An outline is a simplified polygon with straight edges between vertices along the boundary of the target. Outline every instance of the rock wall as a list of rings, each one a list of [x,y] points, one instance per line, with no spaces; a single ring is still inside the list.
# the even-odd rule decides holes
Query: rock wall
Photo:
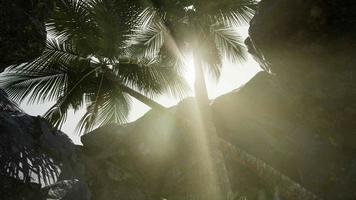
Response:
[[[290,0],[286,1],[280,0],[262,0],[257,13],[251,23],[249,33],[250,37],[247,41],[250,50],[260,61],[268,66],[285,89],[290,91],[290,96],[296,99],[296,103],[300,104],[295,112],[303,112],[302,116],[308,116],[306,123],[317,128],[319,134],[331,139],[337,144],[355,149],[355,134],[356,123],[352,120],[356,112],[356,79],[355,72],[356,58],[353,54],[356,50],[356,15],[355,11],[356,5],[354,1],[347,0],[343,1],[323,0]]]
[[[354,54],[356,50],[356,19],[356,2],[348,0],[343,1],[323,0],[262,0],[249,29],[249,37],[245,43],[249,46],[249,50],[271,73],[275,83],[278,87],[279,94],[259,92],[267,96],[251,96],[249,101],[245,100],[243,104],[253,104],[249,108],[262,104],[264,108],[253,109],[253,114],[265,123],[268,122],[268,127],[276,127],[270,134],[279,134],[278,139],[284,138],[289,140],[289,149],[293,146],[298,147],[294,152],[295,157],[294,162],[287,162],[283,159],[279,161],[286,163],[293,163],[296,173],[293,177],[325,199],[355,199],[355,194],[352,189],[355,185],[355,175],[356,125],[355,119],[356,115],[356,58]],[[265,114],[263,109],[279,108]],[[279,169],[284,170],[289,168],[282,165]],[[229,111],[237,114],[239,110]],[[273,98],[273,103],[269,101]]]

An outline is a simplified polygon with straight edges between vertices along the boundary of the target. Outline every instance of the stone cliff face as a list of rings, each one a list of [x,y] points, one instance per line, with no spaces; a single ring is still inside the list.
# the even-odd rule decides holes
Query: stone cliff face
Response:
[[[290,97],[295,98],[298,109],[294,111],[300,113],[307,123],[316,128],[316,132],[332,140],[335,144],[354,149],[356,136],[355,132],[356,124],[352,119],[356,113],[356,79],[355,72],[356,58],[353,54],[356,50],[356,40],[354,36],[356,32],[356,23],[355,2],[350,0],[338,1],[326,0],[322,1],[308,0],[298,0],[280,1],[262,0],[257,13],[251,23],[249,33],[250,37],[246,42],[249,46],[249,50],[263,63],[267,65],[285,89],[289,91]]]
[[[263,58],[270,66],[273,72],[286,81],[294,85],[297,78],[304,81],[302,87],[309,85],[310,81],[324,85],[327,80],[322,80],[323,76],[335,72],[339,73],[350,70],[354,68],[355,59],[352,55],[356,48],[354,34],[356,30],[355,24],[356,22],[355,3],[351,0],[340,1],[326,0],[262,0],[259,5],[259,8],[251,23],[249,31],[250,38],[256,50],[263,54]],[[249,50],[253,50],[252,45]],[[334,81],[328,85],[334,84]]]
[[[42,52],[45,46],[46,40],[45,20],[50,14],[52,10],[54,1],[50,0],[2,0],[0,3],[0,28],[1,26],[0,35],[0,72],[4,70],[8,66],[12,64],[17,64],[29,61],[39,56]]]
[[[354,199],[356,195],[351,188],[355,188],[355,174],[356,126],[355,118],[356,114],[356,58],[354,54],[356,50],[356,14],[355,10],[356,5],[355,1],[309,0],[262,0],[249,29],[249,37],[246,42],[251,53],[272,72],[274,81],[278,86],[279,95],[270,93],[262,98],[250,97],[248,103],[259,106],[264,105],[262,109],[256,109],[253,115],[258,116],[264,113],[264,109],[279,108],[261,117],[256,121],[273,122],[267,126],[276,128],[270,134],[278,134],[278,140],[284,138],[289,140],[289,148],[294,146],[299,148],[290,151],[295,157],[294,162],[288,162],[281,158],[279,162],[290,163],[296,167],[294,177],[306,186],[326,199]],[[289,168],[282,165],[279,169],[284,170]],[[242,110],[234,110],[235,115]],[[270,129],[264,126],[263,130]]]

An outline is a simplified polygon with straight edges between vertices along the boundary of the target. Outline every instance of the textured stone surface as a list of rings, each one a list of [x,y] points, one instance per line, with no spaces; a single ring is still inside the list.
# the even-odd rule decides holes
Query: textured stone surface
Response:
[[[4,70],[8,66],[12,64],[17,64],[31,60],[35,58],[41,54],[45,46],[46,38],[45,21],[52,11],[54,1],[50,0],[2,0],[0,4],[0,72]]]
[[[247,42],[250,50],[257,57],[267,63],[285,90],[289,90],[289,96],[296,100],[300,115],[308,116],[309,126],[315,126],[317,132],[332,140],[335,144],[355,149],[356,144],[356,123],[351,120],[356,114],[356,79],[355,72],[356,58],[353,54],[356,50],[356,23],[355,2],[350,0],[340,1],[327,0],[323,1],[307,0],[272,1],[268,0],[262,0],[257,13],[251,22],[250,37]]]
[[[45,197],[46,195],[46,199],[51,200],[89,200],[90,198],[90,194],[85,184],[77,180],[66,180],[62,181],[58,181],[57,183],[48,186],[42,189],[45,191],[47,191]]]
[[[71,187],[67,187],[65,179],[80,179],[84,177],[84,167],[81,161],[80,154],[81,148],[74,145],[70,139],[63,133],[54,129],[49,124],[45,119],[28,115],[15,108],[7,106],[8,100],[4,94],[0,93],[0,186],[0,199],[18,199],[41,200],[38,196],[41,186],[53,184],[60,180],[62,184],[52,185],[53,190],[61,187],[60,191],[66,196],[61,199],[70,199],[78,193],[85,193],[85,188],[83,183],[79,183],[70,182]],[[89,199],[89,196],[85,196],[82,199]],[[7,184],[1,182],[9,180]],[[79,199],[75,197],[71,199]],[[35,197],[30,196],[35,194]]]
[[[325,0],[321,1],[317,0],[261,0],[257,13],[253,19],[249,31],[250,38],[246,42],[249,47],[249,51],[272,71],[274,86],[268,86],[269,90],[277,90],[279,94],[274,94],[270,91],[266,93],[264,89],[267,85],[259,84],[259,93],[249,97],[242,102],[243,106],[233,112],[230,107],[224,109],[233,116],[242,116],[237,113],[245,110],[264,125],[263,130],[278,135],[278,140],[284,138],[288,140],[288,151],[293,156],[285,159],[294,159],[287,161],[278,156],[274,156],[269,152],[262,153],[267,160],[281,160],[280,170],[292,169],[288,167],[283,167],[283,163],[293,165],[295,169],[293,177],[311,190],[320,194],[325,199],[354,199],[356,194],[353,189],[356,183],[353,178],[355,173],[356,127],[355,119],[356,115],[356,60],[354,54],[356,50],[356,21],[355,2],[350,0],[341,1]],[[250,151],[257,151],[250,146]],[[249,129],[248,134],[255,133]],[[264,108],[254,108],[263,105]],[[281,151],[286,151],[283,147]]]
[[[326,74],[330,72],[340,72],[354,68],[355,58],[351,56],[356,47],[354,34],[356,31],[356,23],[355,2],[351,0],[340,1],[328,0],[262,0],[260,4],[257,13],[253,19],[249,31],[249,35],[258,51],[263,53],[265,61],[270,64],[272,71],[279,76],[294,80],[295,79],[304,79],[316,72],[319,77],[322,70]],[[314,79],[318,77],[309,77]]]

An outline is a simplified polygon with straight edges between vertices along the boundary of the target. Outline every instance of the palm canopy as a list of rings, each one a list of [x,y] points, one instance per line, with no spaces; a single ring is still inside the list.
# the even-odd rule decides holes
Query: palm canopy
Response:
[[[246,24],[252,18],[256,2],[253,0],[227,0],[215,1],[193,0],[178,0],[174,1],[160,0],[150,0],[151,4],[148,3],[149,7],[141,7],[141,12],[134,12],[138,15],[130,22],[134,29],[130,34],[130,39],[126,45],[139,49],[135,53],[149,58],[156,57],[163,57],[175,58],[178,64],[182,63],[182,52],[192,52],[212,74],[214,78],[219,78],[222,66],[222,61],[226,59],[235,63],[245,61],[247,57],[247,52],[242,39],[237,30],[238,26]]]
[[[87,111],[76,128],[81,132],[88,131],[95,127],[110,123],[122,123],[126,121],[130,108],[130,98],[135,97],[152,107],[159,106],[141,94],[153,97],[167,92],[176,96],[183,96],[188,88],[177,67],[165,66],[163,62],[158,64],[157,59],[150,59],[135,57],[124,47],[125,36],[128,32],[126,22],[127,16],[132,16],[135,10],[132,3],[119,7],[116,0],[58,0],[53,18],[48,22],[48,29],[53,38],[47,40],[47,46],[43,54],[32,62],[11,66],[2,74],[0,85],[8,93],[10,98],[19,102],[28,99],[29,103],[48,101],[56,101],[55,105],[44,115],[56,128],[61,126],[66,119],[68,109],[72,108],[76,110],[86,105]]]

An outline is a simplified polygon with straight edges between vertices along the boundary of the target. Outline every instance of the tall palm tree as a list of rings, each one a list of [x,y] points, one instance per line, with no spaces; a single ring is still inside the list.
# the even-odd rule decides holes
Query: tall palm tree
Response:
[[[168,91],[173,94],[178,95],[182,94],[186,87],[179,74],[179,66],[184,64],[181,53],[190,50],[194,56],[197,79],[195,86],[196,96],[199,100],[201,109],[206,111],[205,120],[211,120],[204,77],[203,73],[205,69],[209,70],[215,78],[219,77],[223,58],[227,58],[235,62],[246,58],[245,51],[239,36],[235,30],[236,25],[247,21],[251,16],[251,1],[245,0],[221,0],[217,2],[195,1],[186,0],[176,1],[174,5],[163,1],[153,0],[149,2],[137,0],[58,0],[54,16],[48,25],[49,30],[56,38],[48,40],[47,47],[43,54],[33,62],[12,66],[3,74],[0,80],[1,84],[9,94],[10,98],[20,101],[25,100],[27,96],[30,102],[57,100],[56,104],[46,113],[46,117],[56,126],[60,126],[66,119],[66,113],[69,108],[79,109],[82,105],[87,105],[87,112],[79,124],[79,130],[89,130],[94,127],[113,122],[124,122],[129,111],[129,96],[134,97],[149,106],[167,112],[165,108],[146,96],[160,94]],[[243,164],[248,166],[264,179],[268,175],[278,181],[272,182],[278,186],[286,186],[286,197],[301,199],[311,199],[315,197],[299,185],[276,171],[265,163],[235,147],[221,139],[214,137],[217,142],[221,142],[227,154]],[[125,36],[129,36],[131,40],[127,41]],[[212,135],[216,135],[216,131],[212,130]],[[220,156],[216,161],[223,161]],[[133,25],[135,30],[129,31]],[[134,48],[123,48],[129,46]],[[307,196],[312,198],[303,198]]]
[[[176,96],[183,96],[188,87],[184,80],[180,75],[178,68],[164,66],[169,59],[161,59],[159,63],[154,59],[136,58],[129,54],[124,45],[126,29],[123,21],[130,11],[124,6],[120,11],[113,0],[59,0],[53,17],[48,24],[48,29],[53,38],[48,39],[46,48],[41,56],[29,63],[12,66],[2,75],[1,85],[13,100],[20,102],[28,98],[30,103],[56,100],[55,104],[45,115],[55,126],[60,127],[66,119],[68,108],[78,109],[84,105],[88,108],[78,126],[79,132],[87,131],[95,127],[110,123],[121,123],[125,122],[130,109],[130,97],[135,98],[152,108],[164,109],[164,107],[149,98],[167,92]]]
[[[183,0],[179,1],[151,0],[151,6],[145,7],[137,15],[132,23],[134,28],[131,34],[131,40],[128,41],[128,46],[133,47],[138,47],[135,54],[145,58],[161,58],[169,57],[176,61],[174,64],[179,65],[184,64],[183,52],[189,52],[193,55],[195,74],[195,95],[201,116],[202,126],[196,132],[201,131],[206,138],[207,136],[208,153],[211,158],[213,173],[216,177],[216,181],[211,180],[206,183],[207,191],[209,194],[204,198],[219,199],[226,199],[228,194],[232,193],[226,168],[222,152],[219,149],[218,138],[214,124],[213,124],[204,74],[205,69],[209,70],[214,78],[218,79],[221,71],[223,60],[226,59],[236,63],[247,60],[247,53],[241,37],[236,29],[240,25],[249,21],[253,15],[253,11],[252,7],[256,5],[254,0],[241,0],[233,1],[227,0],[211,2],[199,0]],[[211,174],[208,170],[206,173]]]

